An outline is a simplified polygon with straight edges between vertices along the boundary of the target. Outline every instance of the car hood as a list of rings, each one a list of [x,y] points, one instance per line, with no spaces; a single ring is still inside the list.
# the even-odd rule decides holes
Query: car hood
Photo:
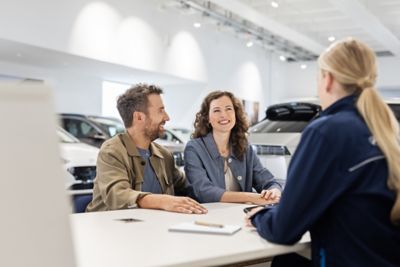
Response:
[[[293,154],[300,140],[301,134],[302,133],[251,133],[249,136],[249,143],[253,145],[264,145],[279,146],[283,146],[287,147],[289,151]]]
[[[86,144],[80,143],[61,143],[60,145],[61,155],[65,164],[69,166],[95,166],[99,150],[98,148]]]
[[[164,147],[170,151],[173,152],[183,152],[185,147],[185,145],[183,144],[179,144],[174,142],[166,141],[161,139],[157,139],[153,141],[160,145]]]

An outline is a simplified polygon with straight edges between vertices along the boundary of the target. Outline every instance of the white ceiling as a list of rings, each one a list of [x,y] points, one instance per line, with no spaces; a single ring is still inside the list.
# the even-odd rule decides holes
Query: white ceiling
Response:
[[[400,56],[400,0],[273,0],[279,4],[278,8],[272,7],[270,0],[230,0],[231,4],[235,2],[243,4],[266,17],[283,26],[287,27],[297,33],[325,47],[329,44],[328,37],[334,36],[338,39],[350,36],[357,38],[365,42],[377,52],[388,51],[397,56]],[[313,51],[311,47],[307,47],[303,44],[299,44],[304,48]],[[214,0],[216,4],[223,4],[224,1]],[[242,17],[245,19],[253,19],[250,17]],[[224,8],[229,8],[228,5]]]
[[[192,81],[170,75],[160,73],[141,70],[125,66],[97,60],[65,53],[40,47],[2,39],[0,37],[0,62],[7,62],[23,66],[32,66],[36,68],[41,68],[45,70],[64,72],[73,72],[92,76],[104,80],[124,83],[149,82],[153,82],[163,86],[173,84],[196,83]],[[24,78],[44,80],[48,77],[11,77],[6,75],[7,70],[0,70],[0,81],[11,80],[17,78]]]

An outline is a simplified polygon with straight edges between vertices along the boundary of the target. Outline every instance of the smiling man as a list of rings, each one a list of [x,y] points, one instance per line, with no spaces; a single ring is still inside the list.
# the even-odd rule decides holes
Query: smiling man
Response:
[[[169,117],[165,110],[161,96],[163,92],[161,88],[153,85],[139,84],[128,90],[118,98],[117,107],[126,128],[126,132],[115,136],[104,143],[101,148],[97,161],[97,175],[94,183],[93,200],[87,207],[87,211],[100,211],[141,207],[139,208],[159,209],[176,212],[201,214],[208,212],[205,208],[190,197],[192,190],[188,184],[184,175],[176,166],[172,154],[162,146],[152,142],[164,133],[164,126]]]

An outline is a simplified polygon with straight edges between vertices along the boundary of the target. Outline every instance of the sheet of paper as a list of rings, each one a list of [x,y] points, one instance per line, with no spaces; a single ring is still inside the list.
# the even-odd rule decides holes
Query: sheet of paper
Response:
[[[168,231],[179,232],[184,232],[199,233],[214,234],[231,235],[235,233],[241,229],[241,226],[237,225],[223,225],[223,227],[216,227],[210,226],[198,225],[193,222],[185,222],[170,227]]]

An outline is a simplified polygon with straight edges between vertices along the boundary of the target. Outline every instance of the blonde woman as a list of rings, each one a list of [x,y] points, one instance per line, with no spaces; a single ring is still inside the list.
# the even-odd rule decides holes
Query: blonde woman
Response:
[[[398,124],[392,112],[379,95],[374,85],[377,76],[375,56],[371,49],[359,41],[352,39],[347,39],[331,45],[319,58],[318,92],[323,110],[320,118],[311,123],[304,131],[299,145],[289,167],[286,187],[278,207],[267,209],[254,209],[246,218],[248,224],[256,227],[260,235],[270,241],[283,244],[292,244],[298,241],[306,231],[310,231],[312,242],[312,262],[295,254],[275,258],[271,266],[400,266],[400,153]]]

